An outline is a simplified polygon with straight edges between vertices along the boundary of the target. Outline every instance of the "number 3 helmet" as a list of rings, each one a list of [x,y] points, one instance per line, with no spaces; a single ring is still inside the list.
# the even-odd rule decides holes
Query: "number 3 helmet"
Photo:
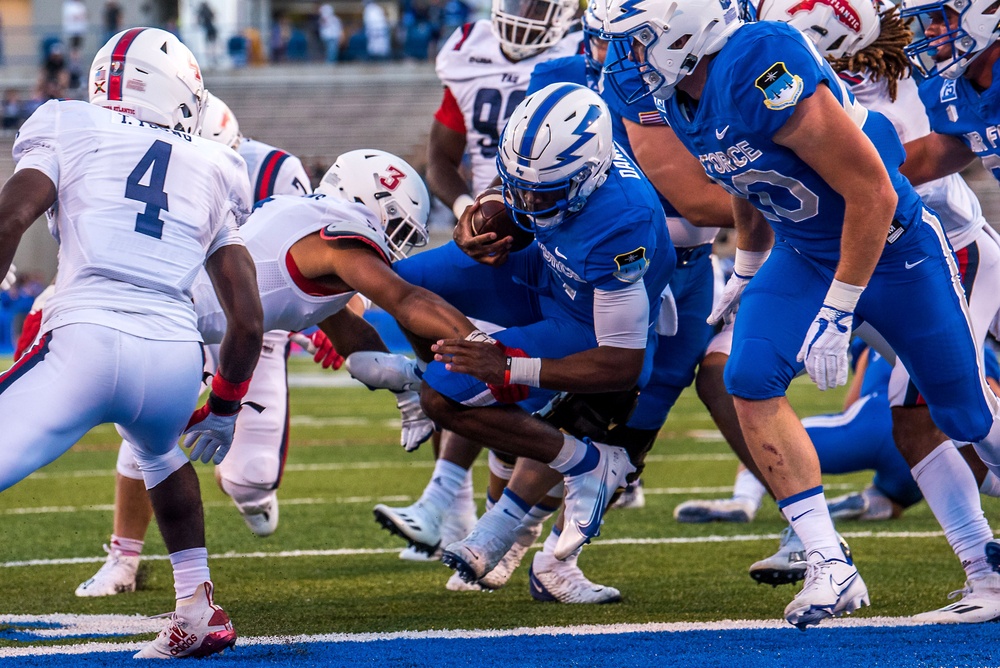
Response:
[[[430,195],[420,175],[402,158],[380,150],[360,149],[341,154],[323,177],[315,192],[362,204],[378,215],[385,230],[388,245],[395,260],[404,259],[411,248],[425,245],[428,240],[427,222],[430,211]]]
[[[203,115],[200,131],[200,136],[224,144],[234,150],[238,150],[242,137],[237,119],[226,103],[212,93],[206,91]]]
[[[614,153],[610,112],[598,94],[586,87],[569,83],[554,83],[526,97],[513,111],[501,136],[497,159],[506,204],[514,213],[514,221],[526,229],[558,225],[570,214],[580,210],[588,198],[606,179]]]
[[[199,129],[205,96],[205,90],[199,66],[191,51],[169,32],[154,28],[133,28],[114,35],[98,52],[89,71],[89,83],[90,103],[136,117],[140,120],[193,134]]]
[[[491,25],[494,36],[498,39],[505,54],[515,60],[521,60],[535,55],[557,44],[575,24],[580,7],[579,0],[492,0]]]
[[[926,77],[939,75],[948,79],[956,79],[964,73],[969,64],[997,40],[1000,17],[996,0],[904,0],[901,6],[900,17],[905,20],[916,18],[922,29],[918,34],[926,32],[932,22],[943,26],[942,30],[916,38],[910,45],[904,48],[913,67]],[[957,27],[951,28],[953,15],[957,15]],[[951,17],[949,11],[954,13]]]
[[[634,91],[627,101],[631,103],[649,94],[665,99],[671,97],[675,84],[694,70],[703,57],[716,53],[723,47],[731,34],[743,24],[740,15],[740,9],[736,0],[609,0],[605,22],[605,35],[611,38],[627,40],[633,52],[638,44],[645,52],[645,57],[631,61],[627,55],[606,61],[605,71],[614,83],[617,74],[637,69],[645,82],[647,90]]]
[[[878,9],[871,0],[763,0],[757,9],[759,20],[779,21],[791,24],[808,37],[825,57],[836,59],[853,56],[876,40],[880,33],[880,21]]]

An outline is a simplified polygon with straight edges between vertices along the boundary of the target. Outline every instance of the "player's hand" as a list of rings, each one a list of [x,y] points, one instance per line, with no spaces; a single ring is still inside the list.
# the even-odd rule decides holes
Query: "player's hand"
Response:
[[[505,263],[510,253],[513,242],[513,236],[508,236],[498,240],[496,233],[492,232],[476,235],[472,234],[471,221],[476,205],[467,207],[459,219],[453,232],[453,239],[458,247],[467,255],[478,262],[494,266],[499,266]]]
[[[366,385],[370,390],[381,389],[388,389],[395,392],[411,391],[419,391],[422,385],[421,376],[416,360],[400,354],[372,351],[359,351],[348,356],[344,365],[352,377]]]
[[[338,371],[344,363],[344,358],[338,353],[329,339],[320,329],[309,336],[298,332],[289,333],[289,338],[308,352],[314,355],[314,361],[325,369],[331,368]]]
[[[797,361],[805,363],[805,367],[810,377],[820,390],[827,390],[847,383],[848,371],[848,354],[853,322],[853,314],[824,304],[809,329],[797,357]]]
[[[188,456],[191,461],[201,460],[204,464],[211,461],[215,464],[221,463],[231,447],[234,435],[237,418],[241,407],[239,402],[228,402],[219,399],[211,392],[206,403],[193,413],[183,434],[182,446],[192,448]],[[235,411],[232,411],[232,403],[235,403]]]
[[[437,361],[445,363],[447,370],[474,376],[486,384],[499,403],[515,403],[527,398],[529,391],[528,386],[519,384],[511,385],[507,383],[507,357],[529,357],[523,350],[506,346],[498,341],[492,343],[451,339],[439,341],[431,347]]]
[[[11,263],[5,277],[0,283],[0,291],[5,291],[10,289],[16,284],[16,269],[15,264]]]
[[[707,323],[714,325],[723,320],[727,325],[732,322],[738,309],[742,294],[752,277],[740,276],[734,272],[729,279],[718,302],[707,319]]]
[[[397,396],[396,403],[401,415],[401,432],[400,443],[406,452],[412,452],[418,449],[421,444],[430,438],[435,428],[433,421],[425,414],[420,405],[420,398],[418,393],[414,391],[393,392]]]

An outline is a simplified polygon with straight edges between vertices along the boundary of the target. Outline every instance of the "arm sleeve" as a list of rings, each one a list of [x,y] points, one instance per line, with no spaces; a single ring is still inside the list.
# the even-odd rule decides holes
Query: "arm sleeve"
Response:
[[[628,349],[645,349],[647,341],[649,306],[648,299],[642,279],[628,287],[616,291],[595,290],[594,299],[594,313],[595,333],[599,346],[607,346]]]
[[[442,102],[439,108],[434,114],[434,118],[443,125],[451,130],[458,133],[465,134],[466,130],[464,119],[456,99],[449,88],[445,86]]]
[[[16,137],[12,152],[16,165],[15,171],[31,168],[42,172],[58,187],[60,176],[58,134],[59,116],[58,101],[52,100],[38,108],[23,124]]]

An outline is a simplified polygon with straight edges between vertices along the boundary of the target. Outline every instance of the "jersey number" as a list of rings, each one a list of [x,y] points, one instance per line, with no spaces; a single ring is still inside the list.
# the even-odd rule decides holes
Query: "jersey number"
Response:
[[[125,198],[145,203],[145,210],[136,215],[135,231],[157,239],[161,238],[164,221],[159,218],[161,211],[169,209],[167,195],[164,191],[166,172],[172,149],[170,144],[157,139],[128,176],[126,184]],[[148,185],[144,185],[141,180],[149,172]]]
[[[503,110],[503,115],[501,119],[501,106],[503,106],[503,94],[498,90],[489,88],[479,89],[474,102],[473,117],[473,125],[476,131],[485,136],[478,141],[482,157],[495,159],[498,148],[501,120],[505,123],[513,111],[526,96],[526,90],[516,90],[512,91]]]
[[[732,178],[732,186],[723,186],[737,196],[756,202],[756,207],[768,221],[777,222],[782,218],[798,223],[814,216],[819,212],[819,197],[800,181],[773,171],[749,170]],[[787,206],[777,204],[778,199],[782,200]]]

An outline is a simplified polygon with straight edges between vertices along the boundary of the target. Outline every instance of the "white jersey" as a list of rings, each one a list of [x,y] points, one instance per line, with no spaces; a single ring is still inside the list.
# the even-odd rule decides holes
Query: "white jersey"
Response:
[[[300,160],[292,154],[262,142],[244,137],[237,150],[247,163],[247,169],[251,184],[253,201],[257,202],[273,195],[306,195],[312,192],[310,180]]]
[[[900,80],[897,87],[897,98],[894,103],[890,100],[886,82],[882,80],[876,82],[871,80],[868,74],[845,73],[841,76],[849,85],[851,91],[860,103],[867,108],[881,113],[891,121],[903,143],[917,139],[930,133],[929,121],[919,96],[916,84],[912,77]],[[925,204],[938,214],[948,238],[954,249],[960,249],[972,242],[986,223],[978,198],[959,174],[953,174],[915,187]]]
[[[356,291],[333,294],[326,293],[300,276],[289,254],[290,247],[305,236],[320,231],[324,238],[353,238],[367,242],[391,265],[391,258],[381,223],[375,214],[362,205],[322,195],[312,195],[307,197],[277,196],[255,210],[241,230],[248,249],[254,259],[261,302],[263,307],[265,332],[276,329],[298,331],[314,325],[344,308]],[[226,319],[207,274],[203,273],[196,282],[194,295],[199,327],[207,343],[221,342],[226,326]]]
[[[443,85],[451,91],[463,116],[466,135],[466,153],[471,163],[473,192],[478,193],[485,189],[497,175],[496,158],[500,131],[516,106],[524,99],[533,68],[540,62],[573,55],[579,52],[582,32],[571,33],[554,46],[532,57],[513,63],[502,53],[499,41],[493,34],[489,20],[481,20],[458,28],[448,39],[438,54],[436,61],[436,72]]]
[[[249,211],[250,193],[244,161],[231,149],[211,141],[141,122],[133,117],[78,101],[49,101],[37,110],[23,125],[12,148],[18,170],[30,168],[44,172],[57,187],[58,200],[50,213],[52,230],[60,244],[55,294],[47,302],[43,317],[42,332],[73,323],[94,323],[147,339],[182,341],[200,341],[191,299],[192,286],[207,257],[223,246],[242,243],[236,228]]]

